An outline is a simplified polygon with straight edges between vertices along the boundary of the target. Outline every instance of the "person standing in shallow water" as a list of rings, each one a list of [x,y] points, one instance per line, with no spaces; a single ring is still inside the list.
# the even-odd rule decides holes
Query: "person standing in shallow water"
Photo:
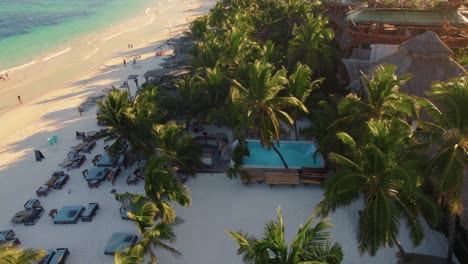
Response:
[[[126,66],[126,60],[124,58],[123,61],[124,66]]]
[[[23,104],[21,97],[22,96],[18,96],[18,102],[19,104]]]

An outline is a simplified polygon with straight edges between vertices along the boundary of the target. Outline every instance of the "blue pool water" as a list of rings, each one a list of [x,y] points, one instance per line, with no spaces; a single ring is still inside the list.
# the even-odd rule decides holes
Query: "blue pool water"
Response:
[[[283,156],[286,162],[289,167],[324,167],[324,162],[320,156],[314,161],[313,155],[316,149],[315,145],[311,142],[280,142],[278,149]],[[248,166],[269,167],[285,167],[277,154],[273,149],[267,150],[261,145],[260,141],[248,141],[248,148],[250,152],[250,156],[244,158],[244,165]]]

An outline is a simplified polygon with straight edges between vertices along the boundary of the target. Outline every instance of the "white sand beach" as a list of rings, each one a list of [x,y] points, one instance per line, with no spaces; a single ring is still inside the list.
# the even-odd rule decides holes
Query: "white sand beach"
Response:
[[[76,145],[75,131],[92,131],[100,129],[96,123],[96,107],[89,108],[81,118],[76,108],[88,97],[104,94],[103,89],[112,85],[119,87],[130,74],[138,74],[140,84],[144,83],[143,73],[158,67],[163,57],[154,57],[155,49],[168,39],[182,33],[193,18],[208,12],[214,0],[189,1],[163,0],[161,4],[142,11],[142,15],[95,35],[91,40],[94,49],[74,47],[54,58],[11,73],[11,81],[2,83],[0,103],[6,107],[0,117],[0,230],[13,229],[24,247],[52,249],[66,247],[71,251],[67,263],[73,264],[90,263],[113,263],[113,258],[103,254],[105,244],[113,232],[138,232],[132,222],[119,219],[119,204],[110,192],[114,188],[119,193],[126,192],[143,193],[143,183],[129,187],[124,180],[135,168],[136,164],[124,171],[118,178],[114,187],[107,181],[96,189],[89,189],[81,174],[82,170],[93,167],[91,160],[94,155],[104,153],[104,141],[100,140],[81,168],[68,171],[71,180],[60,190],[52,190],[48,196],[39,198],[46,211],[39,221],[33,226],[16,225],[11,222],[12,215],[23,209],[23,205],[29,198],[36,198],[35,190],[45,183],[54,171],[61,170],[58,164],[65,158],[71,146]],[[225,229],[242,230],[258,236],[262,234],[265,221],[276,217],[276,207],[282,207],[288,241],[292,238],[300,224],[305,223],[322,197],[322,191],[319,186],[277,187],[271,188],[263,184],[243,185],[239,179],[228,179],[225,174],[200,174],[187,182],[194,203],[191,208],[176,207],[177,214],[186,221],[176,227],[177,241],[172,245],[184,255],[178,258],[159,250],[160,263],[191,263],[195,264],[242,263],[240,257],[236,255],[236,245],[229,236],[224,233]],[[332,230],[336,241],[344,248],[344,263],[396,263],[395,248],[381,249],[375,257],[360,256],[356,244],[356,235],[359,205],[355,204],[351,207],[339,210],[330,217],[335,226]],[[55,225],[48,214],[51,209],[69,205],[86,205],[91,202],[98,202],[101,208],[92,222],[80,222],[69,225]],[[410,251],[443,256],[446,252],[446,240],[442,235],[427,229],[426,237],[421,246],[413,250],[406,231],[403,227],[400,236],[403,247]],[[34,149],[41,150],[46,158],[40,162],[35,162]],[[52,146],[46,140],[53,135],[58,136],[58,142]],[[136,65],[132,65],[131,59],[134,54],[142,55]],[[16,97],[21,94],[24,104],[16,106]],[[136,85],[129,80],[133,95]],[[134,48],[129,50],[126,43],[132,43]],[[122,65],[123,58],[127,59],[127,67]]]

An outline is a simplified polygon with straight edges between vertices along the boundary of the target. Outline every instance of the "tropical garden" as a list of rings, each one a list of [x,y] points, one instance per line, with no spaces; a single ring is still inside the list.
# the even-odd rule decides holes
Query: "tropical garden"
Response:
[[[127,215],[136,225],[141,238],[136,245],[115,255],[114,263],[157,263],[159,250],[167,250],[176,256],[183,254],[169,244],[176,239],[174,229],[181,221],[173,207],[174,202],[187,208],[191,203],[189,191],[178,178],[178,171],[193,176],[201,165],[201,146],[188,132],[192,120],[212,122],[231,128],[240,146],[233,150],[232,158],[235,162],[228,172],[233,178],[242,172],[242,158],[246,155],[245,136],[247,131],[256,131],[263,146],[276,152],[287,169],[287,165],[278,148],[281,125],[289,126],[297,140],[301,132],[313,136],[317,149],[316,156],[322,156],[332,173],[323,184],[324,195],[312,217],[299,230],[290,245],[285,241],[283,217],[279,209],[277,221],[268,221],[261,239],[240,231],[225,231],[238,245],[237,252],[245,263],[340,263],[346,258],[340,246],[329,241],[331,234],[325,230],[331,227],[328,216],[340,208],[356,202],[361,203],[357,241],[357,246],[362,254],[375,255],[382,247],[395,247],[402,253],[407,251],[399,241],[400,225],[407,225],[413,246],[418,246],[424,239],[423,220],[436,229],[446,224],[449,241],[447,260],[452,261],[458,218],[463,209],[461,190],[468,161],[468,119],[462,115],[468,112],[468,76],[435,84],[423,99],[399,91],[411,75],[395,76],[395,65],[379,66],[369,75],[362,75],[366,89],[362,95],[346,94],[339,87],[335,78],[337,50],[326,18],[321,16],[323,9],[319,1],[225,0],[216,3],[210,13],[191,22],[187,35],[194,42],[190,51],[190,75],[163,85],[144,84],[134,98],[126,91],[113,91],[100,103],[98,119],[108,125],[110,131],[104,136],[114,140],[109,153],[115,153],[126,142],[135,156],[147,162],[142,169],[145,179],[145,194],[124,193],[115,195],[116,200],[129,209]],[[308,118],[313,125],[299,132],[296,121]],[[13,248],[1,248],[18,254]],[[316,217],[322,218],[313,226]]]
[[[133,99],[127,92],[113,91],[100,105],[100,119],[105,120],[111,129],[108,136],[115,139],[115,149],[123,141],[128,142],[136,155],[149,161],[145,166],[145,195],[129,194],[116,194],[117,200],[132,207],[128,214],[140,231],[142,239],[135,247],[116,255],[114,263],[140,263],[148,255],[151,263],[157,262],[157,247],[177,255],[181,253],[166,243],[175,240],[173,226],[182,221],[176,215],[172,202],[189,207],[191,202],[188,190],[177,179],[178,169],[193,175],[200,165],[201,150],[188,132],[192,120],[214,122],[232,129],[234,136],[240,143],[231,155],[235,163],[228,173],[231,177],[242,173],[242,157],[248,154],[245,147],[245,131],[256,130],[264,148],[275,150],[286,169],[288,165],[277,148],[281,125],[290,126],[298,140],[297,120],[309,119],[313,125],[301,131],[312,135],[317,146],[316,156],[321,155],[332,172],[324,184],[324,196],[314,215],[324,217],[353,202],[361,202],[357,245],[361,253],[375,255],[381,247],[395,247],[402,253],[407,251],[399,241],[400,225],[407,225],[413,246],[418,246],[424,239],[423,221],[435,228],[447,225],[449,241],[447,260],[452,262],[458,217],[463,209],[461,189],[468,161],[467,119],[462,114],[468,111],[468,77],[436,83],[423,99],[399,91],[411,75],[397,76],[393,65],[379,66],[369,75],[362,75],[366,90],[361,95],[340,93],[335,78],[336,50],[331,29],[327,27],[327,19],[321,16],[322,6],[316,1],[226,0],[216,3],[209,14],[192,21],[186,35],[194,41],[190,53],[191,75],[160,87],[146,83]],[[339,244],[331,245],[328,239],[330,234],[324,230],[331,226],[325,217],[312,228],[313,217],[302,227],[290,246],[285,242],[282,215],[278,210],[278,220],[267,222],[263,238],[258,239],[242,232],[225,231],[238,243],[238,253],[245,263],[340,263],[344,257]]]

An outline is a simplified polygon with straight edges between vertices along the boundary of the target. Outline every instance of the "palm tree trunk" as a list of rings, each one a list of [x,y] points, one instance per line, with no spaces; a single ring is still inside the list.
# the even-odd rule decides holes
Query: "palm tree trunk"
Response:
[[[395,240],[395,243],[401,253],[405,253],[405,252],[399,240]]]
[[[455,215],[450,215],[449,224],[448,244],[447,262],[452,262],[453,254],[454,241],[455,231]]]
[[[295,140],[298,141],[299,139],[298,129],[297,125],[297,121],[295,118],[294,123],[294,127],[293,125],[295,134]]]
[[[289,168],[286,162],[285,161],[284,157],[282,155],[276,147],[274,143],[272,145],[273,150],[277,153],[277,154],[280,158],[285,168],[287,169]]]

